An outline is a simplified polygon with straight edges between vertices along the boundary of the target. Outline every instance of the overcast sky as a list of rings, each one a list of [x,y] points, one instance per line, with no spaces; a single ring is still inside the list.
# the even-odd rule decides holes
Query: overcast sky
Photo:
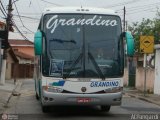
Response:
[[[14,3],[13,5],[14,11],[13,9],[13,14],[14,14],[13,18],[16,24],[21,31],[29,40],[33,41],[34,37],[34,33],[37,29],[38,23],[39,23],[39,19],[44,8],[54,6],[52,7],[61,6],[75,6],[100,7],[112,9],[118,12],[122,19],[123,15],[123,8],[125,5],[126,9],[126,19],[130,25],[132,22],[141,21],[143,17],[144,18],[148,18],[152,19],[156,16],[156,12],[159,7],[160,9],[160,0],[18,0],[19,1],[15,2],[16,5],[20,15],[23,16],[27,16],[25,17],[21,17],[21,21],[20,18],[17,16],[14,15],[18,15]],[[10,38],[14,38],[23,39],[19,34],[19,33],[15,31],[15,33],[11,33],[9,37]],[[7,5],[9,0],[1,0],[6,10]],[[0,13],[1,19],[3,21],[2,17],[4,17],[2,13]],[[26,18],[29,17],[31,18]]]

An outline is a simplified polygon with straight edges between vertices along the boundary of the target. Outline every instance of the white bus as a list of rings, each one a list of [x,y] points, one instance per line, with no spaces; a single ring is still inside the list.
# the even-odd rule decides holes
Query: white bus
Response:
[[[133,56],[134,52],[134,41],[132,35],[128,32],[122,32],[122,27],[120,18],[114,11],[100,8],[90,8],[68,7],[61,7],[57,8],[53,7],[54,8],[48,8],[43,12],[37,32],[35,34],[34,42],[35,52],[36,58],[35,56],[34,78],[35,82],[36,98],[41,101],[42,111],[47,113],[48,106],[63,105],[87,105],[89,106],[96,105],[100,106],[102,111],[109,111],[112,105],[120,105],[121,103],[123,86],[124,62],[124,56],[125,52],[124,48],[124,38],[126,39],[127,53],[129,56]]]

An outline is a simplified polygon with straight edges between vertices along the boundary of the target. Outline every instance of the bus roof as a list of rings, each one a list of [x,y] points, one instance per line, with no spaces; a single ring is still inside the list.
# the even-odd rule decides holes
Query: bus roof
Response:
[[[49,7],[51,8],[46,8],[43,13],[43,14],[54,13],[73,13],[88,14],[104,14],[113,15],[117,15],[115,12],[115,11],[109,9],[99,8],[84,7]]]

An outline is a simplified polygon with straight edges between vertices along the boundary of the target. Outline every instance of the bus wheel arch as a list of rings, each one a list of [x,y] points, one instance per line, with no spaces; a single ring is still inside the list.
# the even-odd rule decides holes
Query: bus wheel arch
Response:
[[[41,105],[42,111],[43,113],[47,113],[49,111],[49,107],[47,106],[45,106]]]
[[[39,100],[39,97],[36,91],[36,99]]]
[[[102,112],[109,112],[111,107],[110,105],[101,105],[100,107]]]

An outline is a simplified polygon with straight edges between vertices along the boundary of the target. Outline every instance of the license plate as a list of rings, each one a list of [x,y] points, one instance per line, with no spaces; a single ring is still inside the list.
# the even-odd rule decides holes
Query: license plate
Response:
[[[80,103],[87,103],[91,101],[91,98],[77,98],[77,102]]]

